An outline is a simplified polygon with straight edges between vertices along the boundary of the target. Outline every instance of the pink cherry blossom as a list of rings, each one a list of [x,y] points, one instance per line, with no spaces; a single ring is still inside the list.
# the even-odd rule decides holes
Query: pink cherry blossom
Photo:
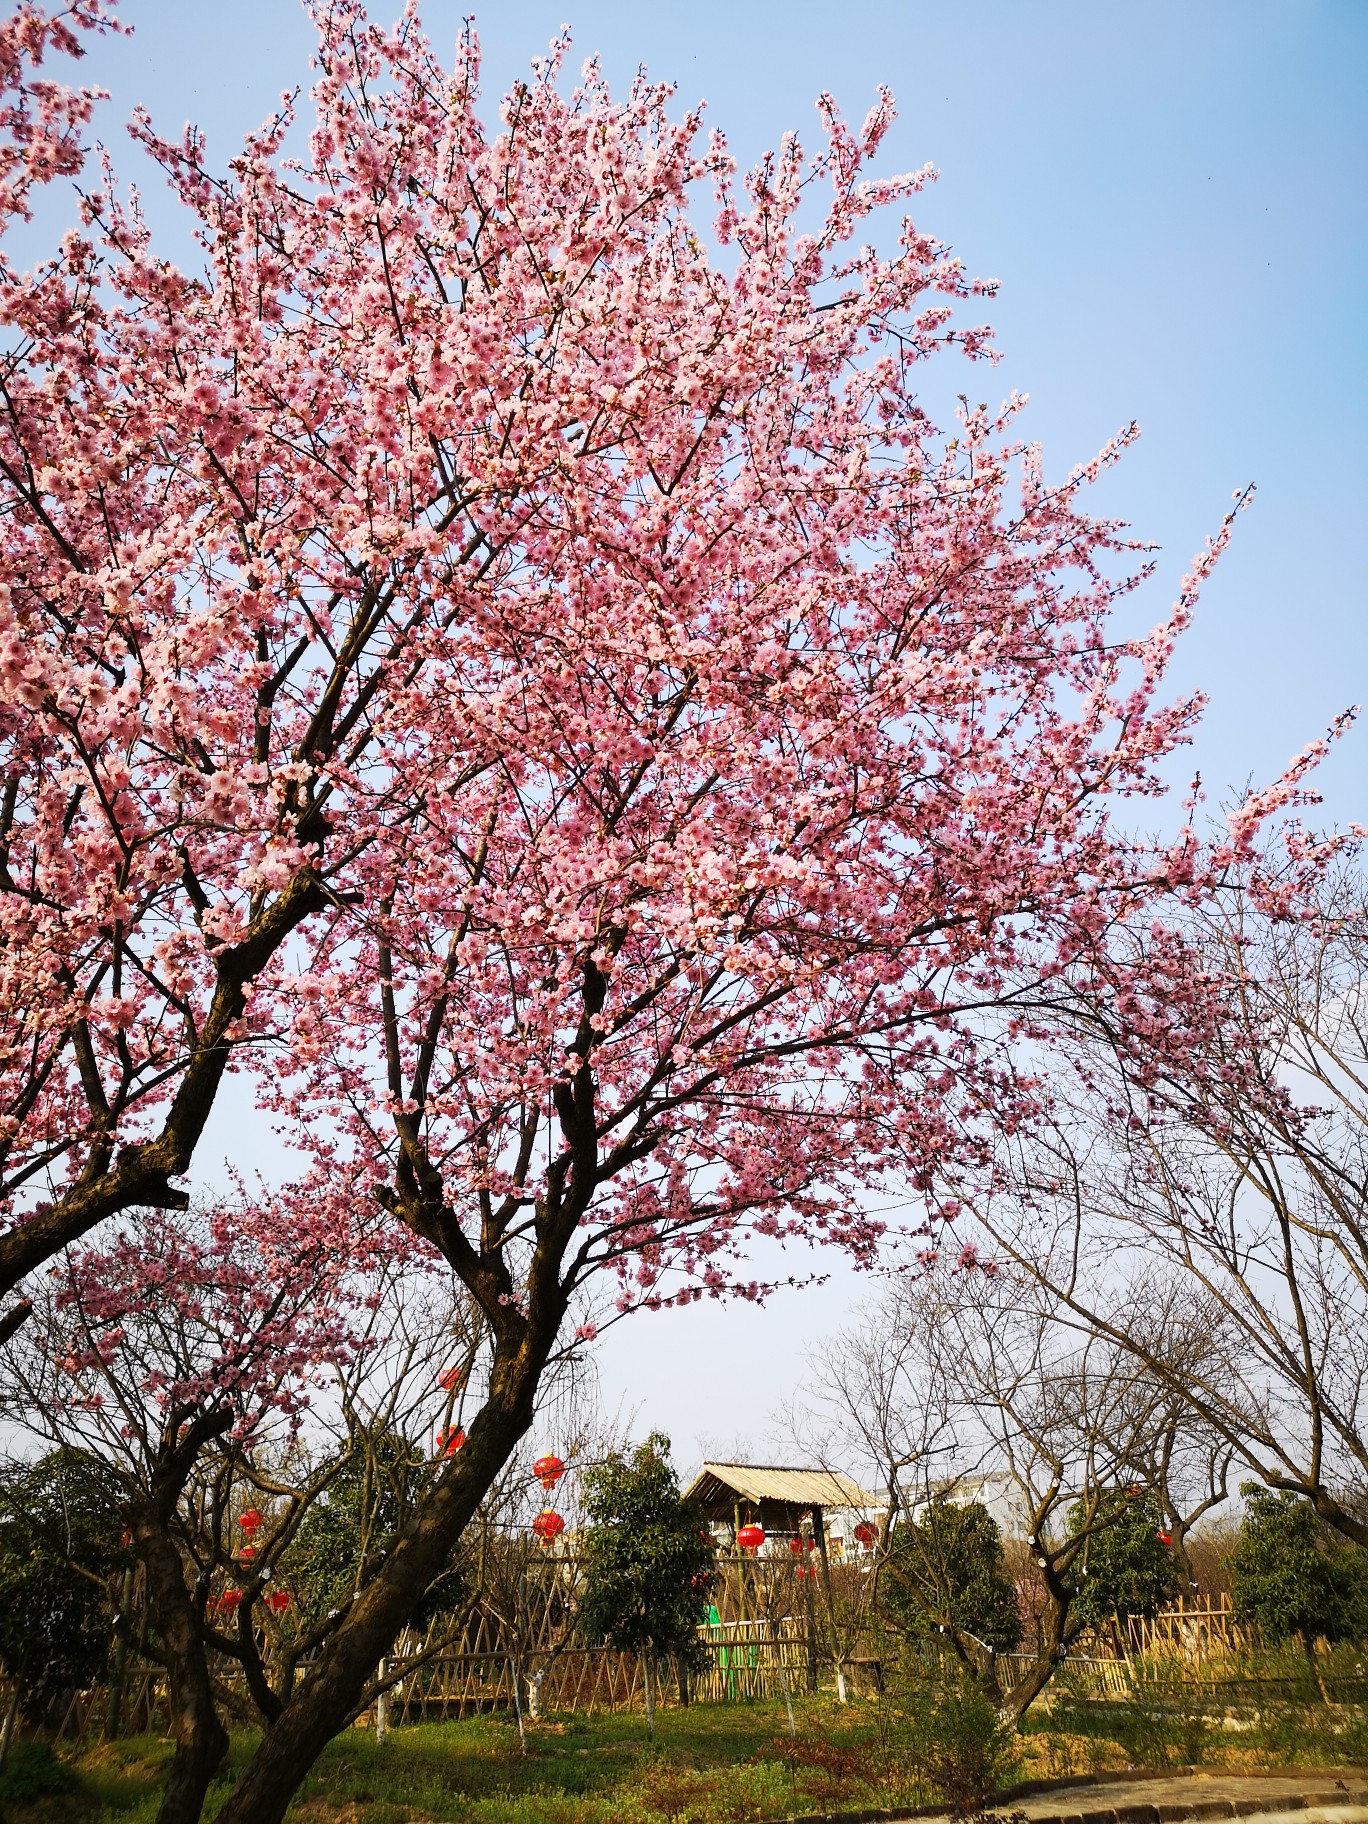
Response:
[[[815,153],[793,136],[740,180],[723,138],[643,76],[616,99],[592,62],[572,88],[561,40],[492,116],[481,113],[474,32],[443,69],[410,8],[388,32],[348,0],[312,0],[320,39],[307,154],[287,158],[299,107],[288,100],[222,174],[193,130],[171,141],[141,114],[132,129],[188,212],[203,253],[194,272],[166,261],[108,163],[92,184],[80,143],[92,102],[33,75],[39,58],[105,23],[93,0],[55,19],[26,6],[0,32],[0,226],[25,214],[32,184],[81,173],[82,226],[34,273],[0,262],[7,353],[0,483],[0,1290],[131,1208],[161,1210],[158,1227],[100,1233],[62,1268],[94,1337],[79,1372],[113,1372],[122,1312],[154,1293],[193,1298],[218,1270],[184,1211],[187,1174],[228,1069],[253,1071],[259,1112],[312,1157],[301,1183],[242,1213],[253,1247],[308,1258],[332,1295],[371,1247],[413,1246],[448,1262],[482,1310],[492,1340],[487,1397],[433,1497],[443,1551],[530,1421],[535,1389],[581,1286],[603,1276],[619,1311],[768,1290],[747,1254],[753,1236],[837,1245],[868,1265],[886,1240],[877,1198],[892,1186],[935,1205],[951,1171],[989,1170],[993,1138],[1038,1118],[1037,1049],[1079,1020],[1101,1022],[1142,1085],[1207,1057],[1221,994],[1193,965],[1182,912],[1248,862],[1266,819],[1296,810],[1316,749],[1236,812],[1215,852],[1193,832],[1156,844],[1132,833],[1202,703],[1163,695],[1168,658],[1231,531],[1228,519],[1148,636],[1122,632],[1115,612],[1148,567],[1125,528],[1087,513],[1087,488],[1133,440],[1133,426],[1061,479],[1020,432],[1021,399],[975,403],[994,356],[977,279],[907,215],[932,174],[873,175],[892,105],[883,95],[857,134],[824,95]],[[396,1551],[342,1626],[354,1665],[375,1666],[420,1589],[418,1548]],[[281,1816],[287,1731],[268,1735],[223,1820]],[[319,1669],[285,1708],[323,1741],[351,1700]],[[935,425],[919,388],[927,361],[966,360],[955,422]],[[277,1339],[286,1355],[315,1347],[303,1305]],[[249,1354],[239,1375],[244,1416],[267,1394]],[[883,253],[861,238],[881,211]]]

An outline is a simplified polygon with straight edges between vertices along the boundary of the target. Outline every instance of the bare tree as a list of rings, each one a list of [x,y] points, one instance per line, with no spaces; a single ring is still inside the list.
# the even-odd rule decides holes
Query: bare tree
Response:
[[[886,1449],[897,1500],[893,1518],[909,1518],[933,1499],[974,1499],[990,1472],[1010,1499],[1017,1527],[1030,1555],[1040,1596],[1033,1653],[1020,1673],[1007,1676],[994,1647],[974,1634],[948,1602],[934,1563],[922,1581],[927,1617],[965,1667],[995,1695],[1007,1715],[1022,1716],[1087,1625],[1075,1608],[1093,1538],[1119,1521],[1123,1493],[1166,1466],[1178,1491],[1177,1469],[1197,1453],[1160,1385],[1127,1353],[1071,1323],[1028,1274],[968,1268],[897,1281],[858,1331],[828,1353],[827,1398],[841,1403],[867,1447]]]
[[[1003,1256],[1028,1272],[1083,1325],[1125,1349],[1223,1441],[1230,1456],[1270,1486],[1305,1496],[1325,1523],[1355,1543],[1368,1544],[1368,918],[1361,881],[1343,872],[1326,892],[1318,925],[1283,923],[1246,898],[1205,919],[1201,930],[1212,964],[1240,983],[1212,1049],[1255,1061],[1262,1093],[1217,1093],[1218,1073],[1207,1070],[1200,1094],[1194,1081],[1162,1080],[1141,1098],[1116,1065],[1104,1038],[1079,1048],[1075,1085],[1058,1087],[1054,1130],[1005,1160],[1000,1184],[988,1196],[960,1189]]]

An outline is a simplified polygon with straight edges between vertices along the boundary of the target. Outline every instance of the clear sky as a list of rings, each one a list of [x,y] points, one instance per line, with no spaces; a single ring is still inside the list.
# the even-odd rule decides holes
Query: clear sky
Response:
[[[881,81],[894,89],[900,116],[880,158],[889,172],[934,161],[942,179],[920,202],[918,219],[1003,290],[989,310],[1005,359],[973,386],[977,398],[1029,392],[1028,428],[1057,474],[1135,417],[1144,433],[1098,499],[1162,548],[1147,618],[1159,618],[1190,555],[1219,524],[1235,489],[1252,480],[1259,490],[1175,663],[1175,686],[1205,688],[1213,699],[1193,759],[1214,795],[1272,775],[1343,708],[1368,698],[1368,589],[1365,584],[1368,279],[1368,0],[882,0],[820,6],[807,0],[705,0],[649,5],[590,0],[509,0],[478,14],[491,101],[567,21],[575,58],[598,52],[616,88],[640,65],[678,84],[681,107],[703,98],[744,164],[794,126],[815,144],[814,96],[825,87],[858,123]],[[671,1432],[685,1461],[707,1446],[764,1446],[771,1412],[803,1376],[806,1345],[837,1325],[859,1286],[844,1272],[827,1289],[780,1298],[765,1312],[704,1309],[632,1320],[603,1344],[605,1395]],[[123,170],[136,167],[118,124],[141,101],[165,131],[194,119],[220,159],[307,71],[311,31],[291,0],[123,0],[133,38],[99,45],[81,74],[114,91],[100,125]],[[1323,768],[1327,821],[1368,820],[1368,716]],[[428,0],[424,17],[439,46],[454,40],[463,8]]]

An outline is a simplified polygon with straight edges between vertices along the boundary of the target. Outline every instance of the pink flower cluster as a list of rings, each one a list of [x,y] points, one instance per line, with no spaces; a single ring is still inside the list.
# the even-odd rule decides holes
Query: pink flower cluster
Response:
[[[250,1424],[283,1360],[295,1371],[338,1342],[335,1299],[363,1225],[319,1212],[318,1185],[442,1251],[503,1337],[607,1268],[622,1307],[764,1289],[742,1262],[750,1236],[811,1238],[871,1260],[884,1233],[871,1199],[892,1180],[923,1194],[1039,1111],[1030,1049],[1081,1006],[1101,1007],[1141,1073],[1202,1055],[1220,1000],[1192,971],[1172,900],[1211,890],[1266,817],[1301,791],[1300,767],[1233,817],[1227,852],[1137,842],[1112,807],[1159,790],[1159,763],[1189,736],[1200,703],[1160,698],[1169,656],[1222,534],[1149,637],[1119,638],[1111,611],[1143,569],[1127,536],[1086,512],[1086,488],[1132,433],[1059,482],[1016,431],[1021,402],[963,404],[947,435],[927,417],[918,377],[933,354],[991,355],[986,329],[958,313],[989,290],[908,219],[882,254],[857,239],[874,210],[907,209],[930,175],[872,176],[889,98],[854,132],[825,96],[815,157],[792,138],[739,182],[724,141],[642,77],[618,100],[593,65],[570,91],[560,44],[488,125],[477,111],[478,46],[467,34],[454,73],[438,65],[410,8],[390,33],[341,0],[315,10],[321,36],[308,156],[288,161],[294,102],[218,177],[198,140],[134,127],[197,224],[204,271],[169,264],[107,172],[57,259],[27,276],[0,266],[0,308],[13,349],[0,432],[0,1209],[0,1283],[138,1202],[172,1211],[226,1068],[255,1068],[260,1107],[316,1159],[312,1183],[206,1237],[173,1212],[87,1250],[70,1269],[94,1372],[141,1301],[240,1312],[190,1384],[154,1390],[171,1401],[225,1387]],[[29,66],[71,30],[25,8],[1,33],[0,214],[22,214],[29,183],[78,166],[87,101],[36,83]],[[297,1259],[295,1291],[251,1263]],[[94,0],[77,0],[69,25],[98,26]],[[719,258],[697,209],[710,190]]]

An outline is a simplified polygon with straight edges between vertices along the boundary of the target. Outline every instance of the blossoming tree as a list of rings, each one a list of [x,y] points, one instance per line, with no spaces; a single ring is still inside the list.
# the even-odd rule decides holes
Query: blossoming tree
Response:
[[[256,1069],[260,1102],[314,1158],[282,1221],[307,1224],[320,1185],[344,1183],[450,1262],[489,1322],[488,1394],[459,1455],[275,1721],[221,1817],[270,1821],[347,1709],[531,1418],[537,1382],[587,1277],[614,1274],[621,1306],[761,1287],[741,1262],[752,1234],[833,1241],[868,1261],[881,1243],[872,1194],[891,1177],[920,1189],[1034,1107],[1011,1044],[1103,1002],[1139,1066],[1194,1044],[1208,1007],[1176,934],[1128,948],[1112,935],[1237,854],[1296,777],[1241,810],[1214,861],[1118,834],[1106,800],[1157,791],[1156,764],[1186,735],[1199,704],[1158,701],[1165,664],[1217,539],[1154,634],[1122,638],[1109,617],[1137,570],[1120,529],[1087,516],[1080,496],[1129,435],[1056,484],[1002,411],[964,401],[947,440],[917,397],[920,370],[938,349],[988,357],[987,331],[953,315],[981,286],[909,220],[876,253],[857,239],[872,212],[905,207],[929,174],[875,180],[867,171],[892,116],[886,95],[855,133],[825,96],[816,158],[790,139],[738,186],[724,142],[644,79],[615,101],[592,64],[572,91],[557,47],[484,123],[473,37],[444,69],[411,12],[382,32],[348,0],[312,0],[320,41],[308,151],[291,160],[292,103],[217,174],[196,134],[169,143],[140,115],[132,129],[189,211],[204,257],[194,274],[167,262],[107,171],[83,193],[83,225],[38,272],[0,271],[7,337],[0,418],[0,1064],[4,1290],[120,1209],[185,1206],[184,1176],[229,1068]],[[32,60],[101,16],[91,0],[55,24],[27,8],[5,30],[10,218],[34,180],[78,167],[85,102],[32,77]],[[716,246],[706,245],[691,199],[712,189]]]

